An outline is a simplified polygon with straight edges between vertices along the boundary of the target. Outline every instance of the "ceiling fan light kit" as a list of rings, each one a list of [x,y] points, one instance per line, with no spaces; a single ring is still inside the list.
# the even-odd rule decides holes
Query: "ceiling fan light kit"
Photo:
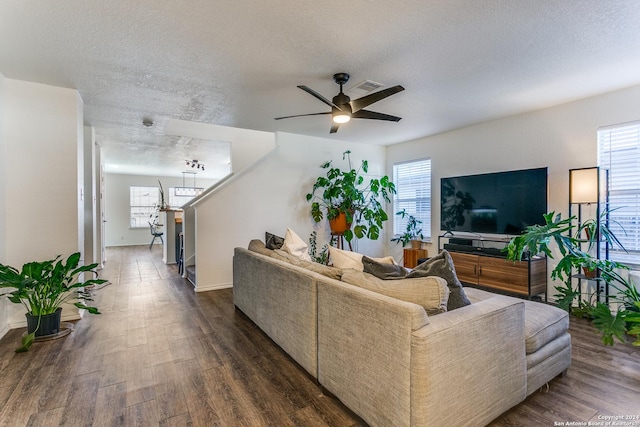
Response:
[[[336,133],[340,124],[348,123],[353,118],[369,119],[398,122],[402,118],[386,114],[363,109],[365,107],[405,89],[399,85],[376,92],[362,97],[352,101],[349,96],[343,94],[343,85],[348,82],[350,77],[348,73],[338,73],[333,75],[333,79],[340,87],[340,92],[331,101],[309,87],[302,85],[296,86],[331,107],[331,112],[306,114],[278,117],[275,120],[297,117],[331,114],[333,123],[329,133]]]
[[[333,122],[340,124],[343,124],[349,122],[351,118],[351,116],[352,115],[341,112],[334,112],[333,118]]]

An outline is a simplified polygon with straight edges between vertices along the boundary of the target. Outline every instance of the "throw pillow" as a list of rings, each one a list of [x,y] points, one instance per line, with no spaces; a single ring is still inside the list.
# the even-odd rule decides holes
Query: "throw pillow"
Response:
[[[436,256],[415,267],[406,277],[411,278],[430,276],[439,276],[446,280],[450,293],[447,305],[448,311],[471,304],[465,293],[461,283],[457,277],[452,259],[448,251],[443,250]]]
[[[332,264],[334,267],[342,269],[353,269],[359,271],[364,271],[363,258],[364,255],[356,252],[343,250],[330,246],[329,251]],[[370,259],[379,263],[397,264],[391,255],[386,257],[378,258],[370,258]]]
[[[274,257],[288,263],[308,270],[336,280],[340,280],[342,275],[342,270],[311,261],[306,261],[301,259],[282,250],[274,250]]]
[[[383,257],[377,258],[373,257],[369,258],[380,263],[389,264],[398,265],[398,264],[392,256],[385,256],[387,257]]]
[[[281,248],[284,243],[284,238],[278,236],[268,232],[265,232],[265,246],[269,249],[281,249]]]
[[[298,236],[294,231],[289,228],[287,228],[282,249],[292,255],[293,255],[302,260],[308,261],[312,261],[311,257],[308,252],[308,247],[307,243]]]
[[[331,261],[334,267],[341,269],[353,269],[359,271],[363,271],[364,267],[362,261],[363,255],[359,253],[355,252],[342,250],[331,246],[329,250]]]
[[[367,273],[351,270],[344,270],[342,277],[342,281],[349,284],[367,289],[374,292],[404,301],[420,305],[425,309],[428,315],[436,315],[447,311],[447,302],[449,295],[449,289],[445,280],[439,277],[421,277],[417,278],[386,281]]]
[[[394,263],[380,262],[375,259],[370,258],[366,256],[362,256],[362,261],[364,268],[364,272],[371,274],[383,280],[404,278],[408,274],[408,270],[401,266]]]
[[[263,242],[258,239],[254,239],[249,242],[248,250],[268,256],[273,256],[273,250],[267,248]]]

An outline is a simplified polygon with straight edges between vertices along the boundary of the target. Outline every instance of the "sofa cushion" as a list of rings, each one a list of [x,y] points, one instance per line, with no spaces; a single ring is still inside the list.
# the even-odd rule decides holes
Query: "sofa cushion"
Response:
[[[273,234],[268,232],[265,232],[265,246],[269,249],[280,249],[284,243],[284,238]]]
[[[297,257],[302,260],[307,261],[312,261],[311,257],[308,252],[308,246],[306,242],[291,229],[287,228],[283,244],[281,249],[290,254]]]
[[[471,304],[455,272],[453,261],[450,255],[446,250],[442,250],[437,256],[433,257],[421,264],[415,267],[406,277],[411,278],[429,276],[437,276],[445,279],[450,291],[447,307],[448,311]]]
[[[526,354],[530,354],[535,352],[550,342],[563,335],[568,330],[569,324],[569,317],[566,311],[550,305],[527,300],[525,303],[525,342]]]
[[[273,255],[273,251],[272,249],[268,249],[262,241],[258,239],[255,239],[251,240],[248,246],[248,250],[268,256],[272,257]]]
[[[398,264],[386,262],[380,262],[375,259],[363,256],[362,261],[364,268],[364,272],[371,274],[379,278],[384,280],[404,278],[408,274],[408,270]]]
[[[491,292],[472,287],[467,286],[463,287],[466,295],[472,304],[494,297],[497,295],[495,292]]]
[[[342,270],[311,261],[302,260],[297,257],[282,250],[274,250],[274,257],[289,263],[306,269],[336,280],[340,280],[342,275]]]
[[[344,271],[342,275],[342,281],[346,283],[366,289],[391,297],[404,301],[420,305],[425,309],[428,315],[435,315],[447,311],[447,302],[449,295],[449,289],[444,279],[437,277],[423,277],[410,279],[390,280],[383,280],[367,273],[350,269]]]

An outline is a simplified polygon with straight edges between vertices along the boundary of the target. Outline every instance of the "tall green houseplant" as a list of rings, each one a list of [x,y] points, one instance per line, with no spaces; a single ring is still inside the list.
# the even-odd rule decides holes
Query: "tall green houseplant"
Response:
[[[368,160],[363,160],[357,170],[351,166],[350,151],[344,151],[343,156],[343,161],[347,161],[348,169],[344,170],[333,165],[332,161],[325,162],[320,167],[327,171],[323,176],[318,177],[314,184],[311,192],[306,195],[306,200],[311,202],[311,214],[315,222],[321,222],[325,217],[329,220],[337,218],[340,214],[344,214],[348,224],[354,224],[353,229],[347,229],[344,233],[345,238],[349,243],[354,237],[361,238],[366,237],[372,240],[378,240],[384,222],[389,219],[382,202],[391,203],[390,196],[396,193],[395,186],[388,176],[366,180],[364,176],[368,171]]]
[[[596,224],[597,220],[585,222],[581,227],[571,226],[576,217],[562,219],[560,214],[552,212],[544,215],[545,224],[528,226],[523,234],[512,239],[507,247],[507,257],[511,260],[520,260],[528,254],[542,253],[553,259],[552,243],[555,243],[561,256],[551,274],[551,278],[564,283],[554,288],[559,292],[555,296],[557,303],[561,308],[589,318],[602,335],[603,344],[614,345],[614,338],[626,343],[625,335],[636,336],[633,345],[640,346],[640,294],[634,284],[619,272],[630,269],[627,265],[609,260],[596,258],[589,253],[593,240],[599,238],[604,239],[610,244],[619,244],[619,240],[604,223]],[[619,306],[613,311],[611,306],[598,301],[581,301],[577,307],[573,307],[574,300],[579,296],[579,291],[573,288],[571,277],[574,269],[581,270],[583,267],[597,271],[601,280],[614,291],[611,302]],[[589,238],[582,238],[582,232],[590,229]],[[583,251],[583,244],[587,244],[588,249]],[[596,228],[600,230],[599,237],[595,232]]]

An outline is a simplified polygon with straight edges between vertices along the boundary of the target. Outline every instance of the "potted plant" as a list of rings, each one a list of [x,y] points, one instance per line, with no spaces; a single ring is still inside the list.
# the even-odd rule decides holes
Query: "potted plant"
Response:
[[[419,249],[424,238],[422,230],[419,226],[422,222],[406,211],[406,209],[403,209],[395,214],[403,218],[407,217],[407,222],[405,232],[396,237],[392,238],[391,242],[402,243],[403,247],[411,243],[413,249]]]
[[[554,241],[561,256],[556,266],[551,273],[551,278],[563,281],[565,285],[554,287],[559,292],[555,296],[559,307],[590,318],[593,324],[601,333],[604,345],[614,345],[614,337],[624,343],[626,334],[637,337],[633,345],[640,346],[640,294],[634,284],[620,274],[620,270],[628,270],[629,267],[621,263],[592,256],[589,251],[593,241],[580,238],[580,233],[584,228],[571,226],[576,217],[562,219],[560,214],[553,212],[544,215],[545,224],[529,226],[522,235],[512,238],[507,247],[507,258],[511,260],[520,260],[528,254],[544,253],[550,258],[554,258],[550,245]],[[615,292],[610,301],[619,306],[615,313],[610,306],[601,302],[581,301],[577,308],[571,307],[579,292],[573,288],[571,278],[573,269],[585,267],[598,272],[598,280],[604,281]],[[602,232],[602,223],[600,236],[612,245],[619,241],[605,224],[606,232]],[[597,234],[592,232],[591,239],[596,238]],[[592,227],[593,223],[588,223],[587,227]],[[586,243],[587,249],[582,249]]]
[[[331,229],[336,234],[342,234],[349,243],[355,236],[361,238],[365,236],[372,240],[377,240],[384,223],[388,218],[380,199],[390,204],[390,195],[396,193],[395,186],[386,175],[379,179],[374,177],[367,182],[362,174],[368,172],[368,162],[364,159],[359,168],[355,169],[351,166],[350,151],[344,151],[343,160],[347,159],[348,171],[333,166],[332,161],[327,161],[320,166],[326,170],[325,176],[319,176],[313,186],[312,192],[306,195],[306,199],[311,202],[311,213],[315,222],[320,222],[326,216],[334,227],[338,221],[342,222],[344,229],[340,230]],[[354,222],[356,227],[350,228]]]
[[[27,334],[23,337],[22,344],[15,352],[27,351],[33,342],[36,336],[46,336],[58,332],[60,328],[60,316],[63,303],[68,302],[93,314],[99,314],[98,308],[85,305],[85,301],[92,301],[90,293],[83,288],[93,285],[105,283],[106,280],[94,278],[83,281],[78,281],[78,275],[85,273],[96,276],[97,263],[79,267],[80,253],[78,252],[69,256],[65,261],[59,256],[52,260],[30,262],[23,265],[21,270],[0,263],[0,288],[5,288],[10,290],[2,294],[7,296],[10,301],[17,304],[23,304],[27,310],[26,314],[28,325]]]

